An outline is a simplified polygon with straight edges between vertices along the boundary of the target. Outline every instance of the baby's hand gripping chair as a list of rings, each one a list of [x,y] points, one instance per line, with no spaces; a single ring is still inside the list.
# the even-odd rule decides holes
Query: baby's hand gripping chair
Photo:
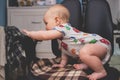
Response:
[[[82,3],[80,4],[79,0],[65,0],[60,4],[62,4],[67,7],[70,12],[70,22],[72,25],[73,26],[80,30],[82,30],[86,32],[92,33],[96,33],[108,39],[112,44],[112,53],[113,51],[113,24],[110,9],[108,2],[105,0],[92,0],[86,1],[88,0],[82,0]],[[55,63],[59,63],[60,61],[61,52],[58,48],[58,44],[56,39],[52,40],[52,50],[54,54],[57,57],[54,59],[41,59],[35,62],[36,63],[32,65],[32,68],[30,74],[28,76],[28,80],[89,80],[85,77],[88,73],[89,74],[93,71],[91,70],[84,71],[78,70],[76,70],[70,65],[75,63],[75,60],[70,60],[67,66],[66,67],[61,69],[57,68],[52,68],[51,66]],[[105,66],[106,71],[107,69],[108,75],[108,76],[100,80],[119,80],[119,73],[116,69],[109,66],[109,61]]]

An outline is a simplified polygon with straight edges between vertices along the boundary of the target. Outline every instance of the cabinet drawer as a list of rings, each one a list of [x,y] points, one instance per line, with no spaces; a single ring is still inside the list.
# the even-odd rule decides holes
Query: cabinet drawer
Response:
[[[43,20],[43,14],[39,14],[27,13],[23,11],[24,12],[16,12],[11,14],[9,25],[12,25],[18,27],[20,29],[34,30],[46,29],[45,28],[45,26]]]
[[[45,28],[45,27],[44,23],[42,19],[44,17],[40,16],[27,16],[29,15],[25,16],[20,16],[16,15],[18,16],[12,18],[11,23],[13,25],[19,28],[20,29],[34,30],[46,29]]]

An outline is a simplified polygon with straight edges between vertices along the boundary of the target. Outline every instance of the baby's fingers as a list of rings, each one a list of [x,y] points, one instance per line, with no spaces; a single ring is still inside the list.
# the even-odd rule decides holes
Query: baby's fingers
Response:
[[[29,31],[25,29],[23,29],[22,32],[23,34],[28,35],[29,33]]]
[[[22,30],[23,33],[27,33],[28,31],[25,29]]]
[[[59,65],[58,64],[55,64],[51,67],[55,68],[53,67],[59,67]]]
[[[56,67],[63,68],[65,66],[61,64],[55,64],[51,67]]]

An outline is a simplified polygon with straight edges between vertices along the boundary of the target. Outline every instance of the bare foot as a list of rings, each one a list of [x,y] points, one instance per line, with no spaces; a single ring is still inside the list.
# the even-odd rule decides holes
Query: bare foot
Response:
[[[89,79],[90,80],[97,80],[102,78],[106,76],[108,74],[104,71],[102,72],[95,72],[87,76]]]
[[[82,69],[87,69],[89,67],[85,64],[84,63],[80,64],[75,64],[73,65],[75,69],[79,69],[84,70]]]
[[[65,66],[61,64],[55,64],[51,67],[58,67],[63,68]]]

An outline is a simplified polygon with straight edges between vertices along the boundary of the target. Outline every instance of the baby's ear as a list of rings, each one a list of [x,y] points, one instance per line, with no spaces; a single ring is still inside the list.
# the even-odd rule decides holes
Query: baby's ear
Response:
[[[60,25],[61,21],[60,17],[55,17],[55,20],[58,25],[59,23]]]

